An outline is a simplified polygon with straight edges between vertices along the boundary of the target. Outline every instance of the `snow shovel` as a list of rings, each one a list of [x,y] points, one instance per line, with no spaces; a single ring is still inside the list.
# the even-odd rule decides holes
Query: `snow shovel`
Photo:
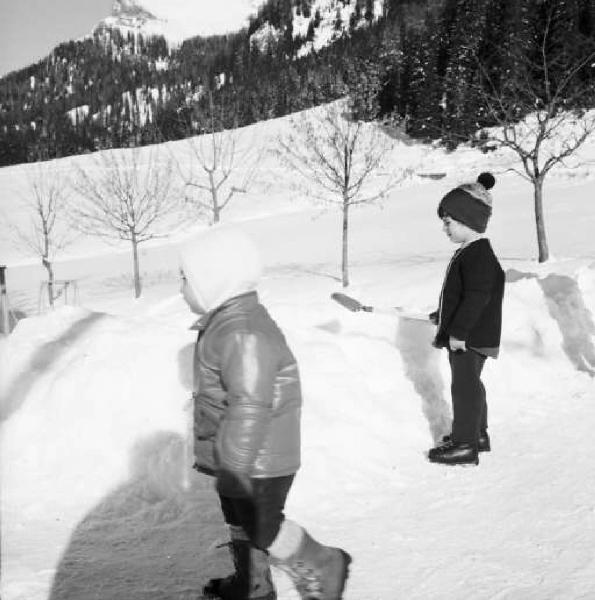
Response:
[[[335,292],[331,294],[331,298],[345,308],[353,312],[362,311],[385,315],[396,316],[407,319],[430,322],[429,314],[411,311],[401,307],[376,307],[367,305],[363,305],[360,301],[342,292]]]

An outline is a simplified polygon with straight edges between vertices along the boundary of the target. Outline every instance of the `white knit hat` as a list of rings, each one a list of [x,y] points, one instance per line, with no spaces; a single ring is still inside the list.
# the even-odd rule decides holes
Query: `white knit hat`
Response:
[[[262,265],[260,255],[253,241],[241,231],[227,227],[215,227],[207,232],[183,243],[180,247],[180,263],[186,279],[201,307],[208,313],[230,298],[256,289],[262,274]]]

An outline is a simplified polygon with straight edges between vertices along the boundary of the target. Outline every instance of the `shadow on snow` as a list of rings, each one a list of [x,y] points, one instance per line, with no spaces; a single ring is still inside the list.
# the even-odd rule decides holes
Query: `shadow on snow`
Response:
[[[131,452],[129,480],[108,495],[78,524],[62,557],[53,581],[50,600],[138,600],[152,598],[163,600],[195,600],[209,577],[226,575],[232,568],[225,549],[217,550],[220,542],[226,541],[227,532],[222,519],[219,503],[210,478],[193,473],[188,486],[183,484],[187,477],[186,443],[179,434],[165,431],[153,434],[139,441]]]

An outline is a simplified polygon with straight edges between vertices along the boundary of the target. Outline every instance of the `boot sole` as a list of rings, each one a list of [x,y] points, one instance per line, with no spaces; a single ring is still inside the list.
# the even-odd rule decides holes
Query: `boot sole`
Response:
[[[221,600],[222,596],[214,594],[208,593],[204,593],[196,599],[199,600]],[[255,598],[250,598],[247,600],[277,600],[276,592],[271,592],[265,596],[253,597]]]
[[[467,462],[447,462],[429,459],[429,462],[433,464],[450,466],[469,467],[474,467],[479,465],[479,460]]]
[[[196,600],[221,600],[225,598],[225,594],[220,591],[218,587],[210,589],[202,589],[202,595]],[[247,600],[277,600],[277,595],[275,590],[273,590],[268,593],[262,596],[247,597]]]
[[[221,600],[221,596],[207,595],[202,595],[198,597],[197,596],[197,600]],[[275,595],[271,595],[250,599],[248,600],[277,600],[277,598],[276,593]]]

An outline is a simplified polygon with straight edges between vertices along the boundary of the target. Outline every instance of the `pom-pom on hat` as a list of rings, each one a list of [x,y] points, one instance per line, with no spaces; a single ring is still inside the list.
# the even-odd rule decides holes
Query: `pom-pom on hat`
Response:
[[[492,213],[492,197],[489,191],[495,184],[495,177],[490,172],[482,172],[477,178],[476,182],[463,184],[455,188],[446,194],[440,202],[437,211],[440,218],[447,216],[466,225],[475,231],[482,233],[486,230],[488,221]]]

